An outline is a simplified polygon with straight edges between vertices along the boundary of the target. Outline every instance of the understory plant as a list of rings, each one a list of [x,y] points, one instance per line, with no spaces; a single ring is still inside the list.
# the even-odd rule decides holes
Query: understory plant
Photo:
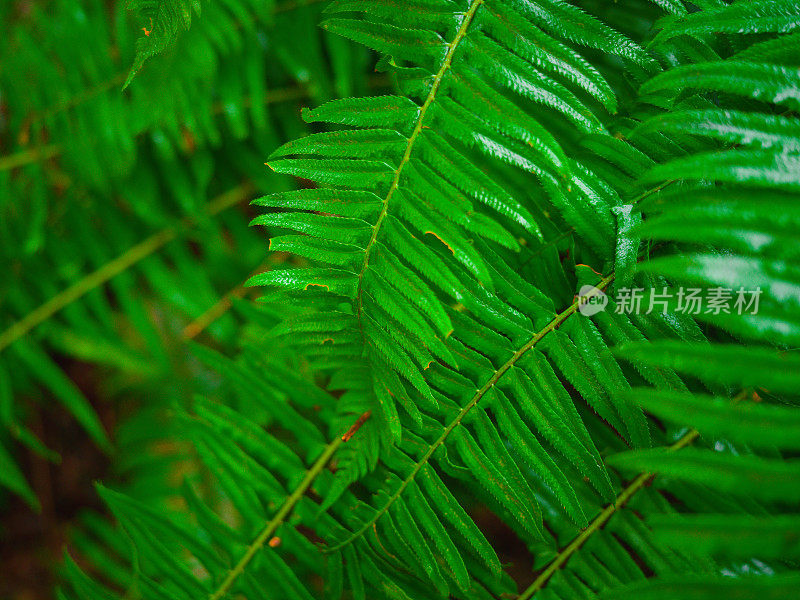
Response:
[[[102,522],[65,561],[60,598],[224,599],[386,599],[791,598],[800,590],[800,354],[800,269],[800,207],[800,3],[786,0],[335,0],[325,5],[321,29],[374,50],[376,72],[392,84],[389,92],[328,100],[302,110],[310,134],[293,137],[259,161],[296,182],[292,189],[263,186],[253,224],[265,227],[272,263],[248,281],[262,295],[256,303],[242,302],[234,345],[195,344],[192,375],[208,383],[196,395],[173,399],[164,417],[182,454],[163,458],[171,465],[153,497],[110,480],[96,487],[117,526]],[[525,549],[509,559],[498,528]],[[214,3],[172,1],[186,13]]]

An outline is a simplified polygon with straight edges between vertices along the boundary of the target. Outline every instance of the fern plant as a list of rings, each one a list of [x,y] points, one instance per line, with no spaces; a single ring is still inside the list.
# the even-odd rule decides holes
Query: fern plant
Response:
[[[171,417],[195,455],[195,468],[184,476],[176,508],[102,486],[97,489],[126,535],[100,534],[94,548],[109,543],[114,552],[96,553],[83,570],[68,556],[63,598],[467,598],[788,598],[798,590],[798,360],[795,352],[799,319],[795,198],[800,187],[798,5],[789,1],[590,0],[578,6],[562,0],[342,0],[327,5],[322,28],[374,49],[396,88],[393,95],[333,100],[303,113],[318,132],[285,143],[268,158],[271,169],[304,181],[302,189],[272,193],[254,202],[267,210],[253,221],[268,228],[271,251],[292,253],[295,260],[250,279],[266,291],[259,306],[242,306],[250,322],[232,359],[198,345],[195,355],[221,378],[218,388],[174,408]],[[673,302],[656,311],[656,303],[694,289],[756,293],[758,309],[746,314],[707,309],[692,315]],[[515,580],[478,514],[486,506],[525,545],[534,572]],[[641,311],[625,307],[632,290],[642,290]],[[608,304],[599,312],[585,309],[600,299]]]
[[[86,392],[66,374],[72,364],[89,365],[103,376],[97,390],[108,402],[98,408],[106,414],[132,404],[140,407],[141,424],[196,386],[172,377],[193,367],[184,342],[205,329],[207,338],[232,349],[239,321],[230,314],[211,320],[230,289],[240,295],[241,284],[265,257],[255,233],[247,230],[244,206],[259,188],[291,187],[291,182],[253,167],[255,158],[290,136],[306,131],[295,114],[297,102],[320,101],[368,83],[357,69],[345,74],[330,60],[362,62],[366,53],[339,40],[328,44],[315,25],[321,5],[233,2],[211,8],[189,31],[164,44],[164,52],[152,58],[123,92],[121,88],[135,55],[136,38],[152,38],[137,27],[148,19],[121,4],[89,0],[80,3],[56,1],[27,11],[18,2],[4,5],[0,17],[8,33],[0,44],[0,100],[4,117],[0,126],[0,259],[6,274],[0,286],[0,488],[8,488],[37,508],[40,502],[18,465],[25,450],[57,463],[60,458],[28,427],[39,413],[75,419],[105,453],[140,455],[144,436],[106,430]],[[282,31],[268,48],[258,41],[279,27]],[[313,86],[303,79],[312,72]]]

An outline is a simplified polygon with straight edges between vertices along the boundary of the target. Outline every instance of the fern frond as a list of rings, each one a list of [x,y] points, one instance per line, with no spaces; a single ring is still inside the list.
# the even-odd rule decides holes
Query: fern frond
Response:
[[[0,260],[10,273],[0,286],[2,366],[12,391],[3,402],[3,445],[14,455],[27,448],[51,461],[56,457],[25,426],[30,407],[58,398],[80,418],[104,448],[109,444],[87,400],[63,374],[74,361],[92,365],[113,379],[105,393],[115,397],[142,388],[140,396],[157,405],[176,389],[164,384],[186,359],[176,331],[219,302],[218,290],[229,289],[262,261],[263,253],[238,217],[214,209],[211,215],[204,213],[207,200],[242,183],[279,189],[283,184],[250,168],[231,170],[230,164],[247,165],[263,144],[274,145],[284,138],[286,106],[310,95],[322,99],[332,96],[334,84],[320,75],[313,91],[290,76],[286,62],[266,48],[251,52],[259,36],[303,13],[312,14],[321,7],[284,7],[273,17],[274,5],[235,0],[222,6],[209,5],[201,20],[144,70],[123,95],[119,90],[134,54],[133,24],[122,3],[54,1],[44,11],[35,7],[27,17],[9,12],[0,73],[7,118],[0,136],[10,154],[0,159],[3,174],[0,195]],[[295,58],[291,66],[325,74],[341,56],[357,59],[358,51],[339,44],[329,56],[303,42],[304,54]],[[231,345],[239,317],[227,315],[210,325],[207,335]],[[336,85],[360,87],[362,75],[340,74]],[[291,42],[295,48],[316,31],[316,22],[292,27],[309,32]],[[24,343],[29,350],[26,361],[15,347]]]
[[[797,338],[796,275],[787,258],[796,252],[794,235],[781,244],[781,223],[792,223],[795,208],[781,203],[795,190],[796,134],[796,84],[775,60],[786,48],[799,48],[793,35],[758,41],[729,59],[674,67],[641,87],[644,94],[671,89],[711,91],[716,95],[695,99],[710,107],[703,110],[676,110],[653,117],[639,129],[662,132],[687,148],[686,156],[659,166],[645,176],[646,181],[678,179],[680,188],[647,202],[651,215],[640,229],[644,237],[675,241],[680,252],[643,262],[642,269],[680,284],[758,291],[761,303],[755,314],[699,314],[696,318],[735,335],[724,344],[690,345],[673,341],[619,348],[619,353],[659,368],[667,366],[697,379],[716,396],[634,389],[630,397],[670,423],[696,425],[702,447],[670,454],[658,449],[636,450],[609,457],[609,464],[627,472],[643,468],[666,473],[670,479],[656,479],[694,514],[652,515],[648,520],[658,541],[709,563],[705,574],[681,579],[671,575],[627,586],[617,595],[656,598],[676,595],[710,598],[734,589],[744,597],[783,595],[795,584],[796,568],[789,560],[791,549],[780,555],[773,551],[783,536],[776,528],[794,518],[785,512],[800,494],[794,484],[797,466],[793,457],[798,381],[790,347]],[[679,36],[700,36],[717,31],[739,34],[789,32],[799,16],[794,2],[753,3],[722,6],[665,22],[665,30],[653,42],[681,44]],[[755,555],[769,561],[768,576],[749,579],[721,577],[726,559],[746,560]],[[747,394],[763,404],[729,401],[725,394],[738,386],[757,390]],[[690,546],[686,526],[696,526],[706,540]],[[732,26],[734,15],[750,15],[746,25]],[[735,96],[757,99],[759,104],[742,104]],[[685,134],[701,137],[706,145],[695,145]],[[728,504],[714,499],[719,491],[731,499]],[[781,423],[766,424],[780,413]],[[741,55],[748,57],[748,63],[736,62]],[[732,531],[743,535],[735,541]]]
[[[0,352],[9,346],[55,314],[93,289],[101,285],[145,258],[176,237],[181,229],[192,225],[193,219],[187,219],[178,226],[168,228],[156,233],[144,240],[55,296],[0,333]],[[213,216],[252,195],[253,191],[251,184],[244,184],[217,197],[210,202],[205,212],[209,216]]]
[[[137,40],[137,48],[136,57],[123,87],[127,87],[149,58],[163,51],[174,42],[179,32],[188,30],[191,25],[193,13],[200,15],[202,4],[201,0],[128,0],[127,9],[136,11],[137,16],[144,25],[142,29],[144,35]]]
[[[233,568],[210,596],[210,600],[217,600],[224,598],[236,581],[243,573],[247,566],[254,557],[272,537],[280,525],[285,521],[292,510],[326,466],[342,443],[349,440],[356,432],[355,426],[328,444],[320,456],[309,469],[303,479],[286,500],[275,515],[247,548],[245,552]],[[366,414],[356,423],[361,423],[370,415]]]
[[[548,325],[538,332],[518,350],[498,369],[491,376],[447,426],[443,432],[414,465],[410,473],[401,483],[383,506],[376,512],[374,516],[362,525],[345,540],[332,545],[327,551],[332,552],[336,551],[360,537],[387,511],[413,481],[415,477],[428,462],[434,454],[445,442],[450,434],[463,422],[465,418],[484,396],[494,388],[507,371],[513,369],[523,356],[545,337],[549,333],[553,331],[564,321],[576,312],[579,307],[595,294],[606,288],[613,279],[612,275],[601,280],[593,290],[580,297],[567,309],[558,314]]]
[[[334,100],[303,112],[307,122],[325,124],[277,149],[268,160],[274,172],[301,179],[303,190],[278,189],[254,203],[268,209],[252,222],[269,228],[271,250],[294,256],[248,282],[273,288],[261,306],[241,306],[249,321],[234,360],[198,346],[199,368],[214,390],[170,412],[193,458],[175,509],[102,488],[101,494],[134,545],[131,553],[110,566],[113,593],[68,564],[70,588],[63,595],[174,597],[311,599],[323,591],[331,598],[499,598],[520,593],[502,554],[476,514],[476,505],[496,515],[529,551],[535,575],[520,597],[559,598],[789,595],[797,581],[797,545],[784,528],[797,526],[799,364],[793,349],[800,336],[797,224],[798,158],[797,3],[654,0],[585,1],[579,8],[564,0],[340,0],[328,6],[325,29],[375,50],[397,86],[392,95]],[[624,310],[609,293],[630,286],[656,291],[690,287],[760,292],[758,312]],[[603,299],[606,309],[589,315],[586,301]],[[695,544],[685,534],[692,525],[705,537]],[[317,78],[312,70],[295,69],[298,80]],[[176,250],[178,271],[190,262]]]
[[[570,17],[559,27],[525,3],[510,5],[479,0],[462,6],[449,2],[424,3],[416,14],[419,29],[381,23],[392,3],[378,3],[374,7],[352,2],[334,3],[329,13],[362,13],[362,18],[330,19],[325,27],[391,56],[405,96],[340,100],[306,112],[306,120],[353,125],[364,129],[318,134],[286,145],[273,154],[270,166],[277,171],[318,182],[320,189],[304,190],[289,198],[282,194],[258,200],[261,206],[324,211],[336,217],[303,212],[274,213],[257,218],[255,223],[296,230],[319,239],[296,248],[298,253],[328,266],[297,272],[269,273],[252,281],[299,291],[320,287],[350,302],[350,315],[342,314],[336,330],[319,331],[320,339],[331,339],[330,351],[354,364],[366,358],[366,366],[357,370],[367,378],[357,386],[366,394],[355,411],[373,409],[385,444],[400,441],[396,401],[412,416],[434,399],[424,378],[431,364],[440,361],[455,367],[447,340],[453,325],[441,309],[442,295],[467,307],[482,322],[515,338],[532,331],[528,318],[491,297],[498,280],[472,240],[477,234],[517,250],[517,236],[542,237],[535,214],[506,191],[499,164],[505,162],[537,176],[548,198],[578,230],[600,248],[614,247],[613,193],[582,166],[568,159],[549,128],[549,117],[540,122],[524,107],[526,98],[564,116],[576,133],[604,131],[602,125],[578,94],[590,95],[613,111],[616,100],[601,75],[562,39],[573,39],[572,22],[578,22],[595,32],[589,42],[650,66],[637,47],[583,14],[564,7]],[[475,153],[485,154],[496,168],[490,175],[473,165]],[[366,472],[354,468],[342,475],[352,481]],[[477,202],[494,211],[490,216],[474,210]],[[411,406],[406,398],[405,382],[414,388]],[[362,331],[363,344],[354,343],[351,334]],[[452,268],[440,258],[448,253],[455,259]],[[280,237],[272,243],[283,249],[285,242]],[[406,297],[402,304],[390,299],[398,295]]]

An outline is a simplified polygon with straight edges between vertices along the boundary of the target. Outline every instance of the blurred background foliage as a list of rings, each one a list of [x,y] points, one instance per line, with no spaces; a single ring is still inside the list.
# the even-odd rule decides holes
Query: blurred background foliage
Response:
[[[280,191],[297,183],[262,166],[272,149],[307,132],[299,108],[337,97],[379,93],[387,84],[370,71],[368,51],[318,28],[323,4],[317,0],[134,1],[90,0],[7,0],[0,4],[0,264],[0,598],[49,598],[65,541],[79,562],[106,561],[105,576],[113,578],[113,562],[97,555],[97,539],[112,547],[119,545],[90,482],[101,477],[131,495],[169,503],[179,471],[191,470],[191,459],[167,415],[172,407],[197,393],[213,394],[219,382],[197,359],[193,339],[231,355],[245,337],[258,338],[258,323],[270,324],[268,313],[253,319],[253,305],[236,302],[250,292],[241,284],[255,271],[264,268],[267,249],[263,233],[248,228],[248,201],[265,191]]]

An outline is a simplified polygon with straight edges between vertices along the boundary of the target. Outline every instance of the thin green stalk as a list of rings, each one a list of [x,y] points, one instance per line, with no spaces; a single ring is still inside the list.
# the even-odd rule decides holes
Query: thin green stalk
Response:
[[[528,600],[545,586],[554,573],[566,563],[595,532],[602,528],[615,513],[619,510],[640,490],[654,477],[656,473],[644,472],[636,477],[617,497],[613,503],[608,506],[575,538],[554,558],[530,586],[519,596],[517,600]],[[699,434],[696,430],[692,429],[677,442],[670,447],[671,451],[679,449],[693,442]]]
[[[556,571],[562,567],[582,546],[593,534],[603,527],[614,514],[619,510],[657,474],[654,472],[643,472],[636,477],[617,497],[613,503],[608,506],[591,522],[589,526],[574,538],[547,566],[530,586],[519,596],[516,600],[528,600],[545,586]],[[667,449],[672,452],[682,449],[695,441],[700,434],[696,429],[692,429]],[[734,401],[740,400],[746,396],[748,390],[744,390],[735,397]]]
[[[351,543],[366,532],[371,527],[383,516],[413,480],[417,474],[426,464],[439,447],[443,445],[450,434],[463,420],[468,413],[475,407],[482,398],[503,376],[510,369],[532,348],[549,333],[553,331],[570,316],[574,314],[582,304],[599,293],[610,284],[614,277],[613,273],[604,278],[591,290],[578,298],[566,309],[557,315],[542,329],[536,333],[499,368],[493,374],[444,430],[438,439],[432,444],[424,455],[415,465],[411,472],[401,483],[393,494],[377,512],[357,530],[340,543],[325,549],[326,554],[335,551]]]
[[[49,146],[36,147],[20,151],[0,158],[0,172],[16,168],[57,156],[62,153],[63,147],[56,145],[47,145]],[[308,90],[304,85],[269,90],[263,100],[266,105],[300,99],[308,97]],[[59,110],[66,110],[74,107],[96,95],[96,93],[91,93],[79,101],[63,107]],[[217,103],[212,108],[212,113],[216,116],[225,111],[222,103]],[[248,108],[252,103],[251,97],[246,97],[243,104]]]
[[[193,225],[197,219],[189,218],[183,220],[177,225],[159,231],[62,291],[29,313],[0,334],[0,352],[39,325],[70,304],[153,253],[172,240],[184,229]],[[212,216],[240,202],[251,194],[254,189],[251,183],[245,183],[218,196],[207,205],[205,213]]]
[[[366,413],[360,417],[349,431],[330,442],[320,456],[306,473],[305,477],[298,486],[286,500],[273,518],[267,523],[217,589],[209,596],[209,600],[221,600],[228,592],[259,550],[271,539],[275,532],[288,516],[326,466],[340,445],[349,440],[356,432],[358,427],[370,416]]]
[[[643,487],[653,475],[652,473],[642,473],[635,478],[622,492],[615,501],[603,510],[591,523],[588,527],[584,530],[550,562],[546,568],[517,600],[527,600],[544,587],[551,577],[585,542],[589,537],[603,526],[610,518],[618,510],[637,492]]]
[[[433,79],[430,90],[421,108],[414,128],[408,139],[404,153],[395,171],[394,176],[383,202],[381,211],[374,225],[370,239],[366,245],[363,263],[358,275],[357,312],[359,319],[361,319],[362,309],[362,287],[363,277],[368,267],[371,251],[376,241],[383,222],[388,213],[389,204],[394,192],[398,189],[403,169],[409,162],[414,145],[423,128],[423,124],[427,111],[434,101],[444,76],[451,65],[456,48],[465,36],[477,10],[484,0],[473,0],[464,17],[462,22],[453,40],[449,43],[447,52],[438,71]]]
[[[251,288],[245,285],[246,281],[255,275],[269,269],[276,260],[272,257],[263,262],[241,283],[224,294],[218,301],[199,316],[186,325],[182,331],[181,336],[182,340],[190,340],[195,338],[213,323],[226,314],[233,304],[233,298],[243,298],[250,291],[258,288]]]
[[[112,77],[92,87],[87,89],[64,101],[50,107],[38,113],[33,114],[25,121],[27,125],[49,118],[59,113],[72,109],[105,92],[110,90],[116,86],[120,85],[125,81],[126,72],[119,72]]]
[[[51,145],[36,147],[20,151],[6,156],[0,157],[0,172],[17,168],[32,163],[48,159],[60,154],[61,150],[59,145]]]
[[[638,204],[642,200],[646,198],[655,193],[659,192],[665,188],[675,183],[678,180],[669,180],[647,190],[634,199],[630,204]]]
[[[575,227],[571,227],[565,231],[546,243],[535,250],[519,267],[523,267],[530,263],[533,259],[539,256],[548,248],[554,245],[573,234],[575,231]]]

